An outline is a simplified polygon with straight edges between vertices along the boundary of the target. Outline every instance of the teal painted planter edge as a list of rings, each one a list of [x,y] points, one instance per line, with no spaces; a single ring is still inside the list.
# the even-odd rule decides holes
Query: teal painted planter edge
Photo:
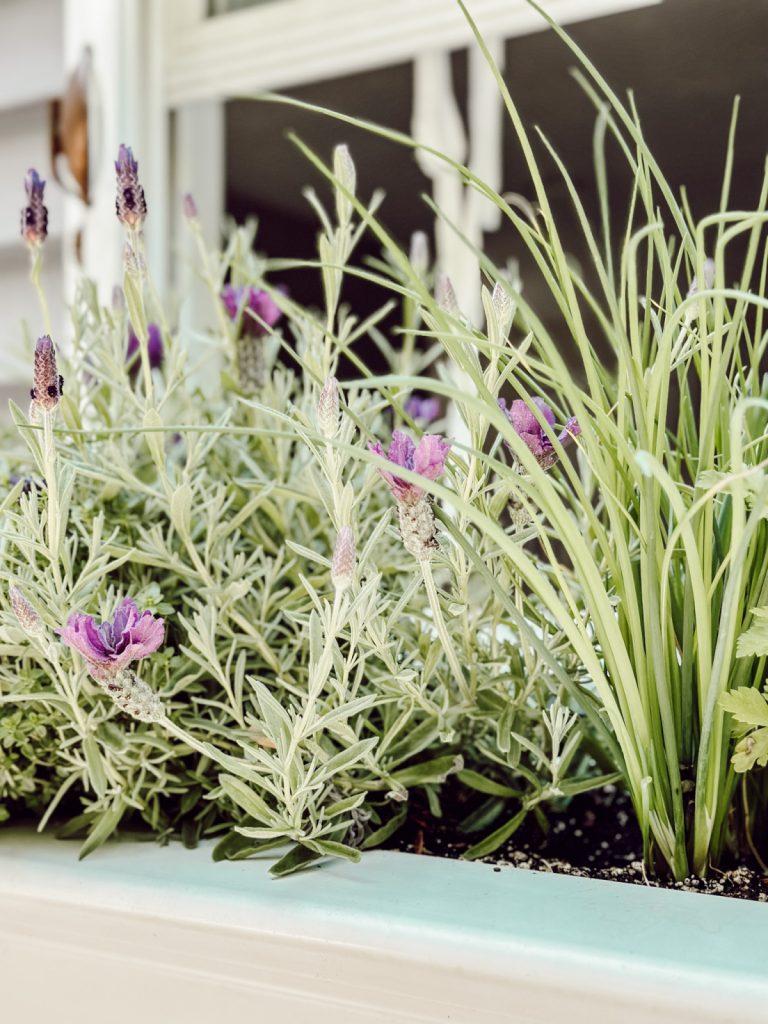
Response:
[[[215,864],[206,845],[194,851],[145,843],[110,843],[83,862],[77,862],[77,845],[13,829],[0,830],[0,898],[44,900],[111,913],[185,922],[287,942],[341,945],[384,957],[441,962],[444,969],[484,975],[508,985],[511,994],[519,982],[553,985],[609,999],[611,992],[654,993],[656,1010],[636,1020],[768,1020],[768,907],[758,903],[520,870],[385,851],[365,853],[360,864],[328,862],[316,869],[276,881],[268,876],[269,859]],[[698,1011],[699,1015],[659,1016],[659,1006],[678,1006]],[[729,1012],[712,1010],[714,997],[721,997]]]

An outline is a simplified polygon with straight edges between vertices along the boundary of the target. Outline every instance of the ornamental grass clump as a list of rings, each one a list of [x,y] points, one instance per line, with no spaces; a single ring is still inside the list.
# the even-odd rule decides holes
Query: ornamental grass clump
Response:
[[[593,747],[619,771],[637,815],[647,867],[682,879],[751,853],[766,859],[768,827],[766,773],[742,773],[768,763],[768,717],[764,697],[768,597],[766,331],[768,176],[749,210],[729,207],[738,104],[726,139],[721,200],[713,211],[699,218],[669,184],[645,140],[632,100],[624,104],[574,43],[550,21],[580,63],[575,77],[596,109],[594,145],[600,218],[590,218],[567,168],[542,132],[529,133],[510,91],[478,32],[474,34],[496,79],[527,170],[532,198],[525,208],[498,194],[467,168],[430,150],[501,211],[539,275],[560,321],[555,330],[527,301],[519,283],[479,252],[485,322],[469,324],[446,277],[438,277],[435,296],[378,216],[350,201],[387,253],[375,278],[383,289],[405,296],[413,312],[407,335],[442,351],[434,377],[410,367],[361,381],[382,395],[432,392],[453,403],[463,419],[467,440],[451,449],[452,486],[422,477],[417,485],[440,506],[446,556],[459,594],[473,576],[471,607],[494,594],[503,608],[488,643],[510,622],[526,659],[543,657],[539,640],[554,653],[548,665],[584,722]],[[566,250],[544,178],[552,169],[559,175],[582,234],[577,262]],[[606,155],[609,147],[626,160],[631,181],[621,221],[612,220]],[[351,123],[404,146],[419,146],[404,135],[291,100],[282,100]],[[448,636],[463,666],[473,665],[472,642],[449,625]],[[320,173],[344,188],[335,170],[295,140]],[[477,700],[469,671],[463,678],[470,700]],[[502,784],[489,762],[486,783]],[[455,614],[467,614],[454,592]]]
[[[211,323],[205,354],[184,344],[162,307],[147,272],[142,227],[148,213],[135,156],[121,146],[117,169],[117,214],[126,229],[125,274],[116,297],[104,307],[90,282],[83,281],[72,308],[72,336],[52,338],[43,291],[38,288],[44,333],[35,349],[31,412],[12,404],[13,429],[2,443],[5,490],[0,510],[0,813],[13,819],[33,812],[42,827],[80,838],[85,856],[120,830],[147,827],[163,841],[213,839],[215,858],[242,858],[274,849],[274,875],[288,874],[329,855],[356,860],[362,850],[390,840],[406,819],[413,799],[439,814],[448,782],[481,796],[465,825],[477,856],[489,848],[483,832],[510,834],[530,811],[542,817],[550,804],[603,781],[584,717],[572,706],[565,663],[548,648],[563,639],[553,626],[544,645],[522,611],[506,568],[463,518],[448,521],[426,488],[437,480],[471,494],[476,482],[438,436],[409,437],[397,472],[367,446],[390,433],[414,429],[399,390],[341,380],[341,357],[364,373],[363,351],[373,342],[389,353],[393,370],[424,371],[436,357],[387,339],[382,324],[392,304],[361,321],[341,302],[346,267],[381,196],[364,205],[356,196],[354,166],[346,149],[336,150],[332,214],[309,192],[319,222],[324,308],[308,310],[290,297],[291,260],[269,265],[253,253],[253,227],[236,229],[222,254],[208,249],[190,196],[183,205],[210,297]],[[385,472],[398,504],[421,505],[425,524],[409,549],[392,517],[392,500],[374,467]],[[496,582],[485,585],[477,554],[495,560]],[[257,355],[244,374],[240,343],[246,335]],[[38,286],[44,239],[33,254],[33,280]]]

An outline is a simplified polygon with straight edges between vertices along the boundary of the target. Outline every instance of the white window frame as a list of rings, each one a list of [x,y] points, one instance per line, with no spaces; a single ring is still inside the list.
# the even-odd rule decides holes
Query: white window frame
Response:
[[[287,88],[407,61],[417,62],[473,44],[472,31],[454,0],[275,0],[209,18],[205,0],[65,0],[66,65],[76,66],[85,44],[93,48],[96,83],[94,129],[93,206],[85,215],[70,202],[68,226],[83,229],[84,269],[106,290],[121,278],[121,233],[113,215],[113,155],[121,141],[134,145],[151,210],[146,227],[152,272],[162,292],[170,280],[183,287],[185,258],[177,208],[182,191],[193,191],[205,225],[214,232],[220,222],[224,203],[223,103],[228,99]],[[468,7],[485,37],[494,42],[535,32],[543,28],[541,16],[524,0],[469,0]],[[548,11],[559,23],[566,24],[656,4],[662,0],[545,0]],[[490,179],[500,167],[500,112],[497,108],[489,136],[478,157]],[[452,112],[432,104],[434,124],[421,127],[433,141],[441,139]],[[488,214],[478,206],[474,234],[489,229]],[[447,108],[455,101],[445,96]]]

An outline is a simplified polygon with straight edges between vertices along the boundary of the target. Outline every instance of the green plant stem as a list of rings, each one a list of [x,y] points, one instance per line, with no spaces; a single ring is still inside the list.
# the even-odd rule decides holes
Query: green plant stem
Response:
[[[42,410],[43,433],[42,457],[47,496],[47,540],[52,570],[58,587],[63,586],[59,561],[60,545],[60,513],[57,462],[53,425],[55,410]]]
[[[212,759],[227,771],[231,771],[231,763],[215,746],[201,742],[185,729],[178,725],[169,716],[165,715],[158,722],[166,731],[205,757]]]
[[[432,615],[433,623],[441,642],[445,655],[460,691],[463,700],[469,704],[471,699],[462,668],[460,664],[447,629],[439,599],[430,561],[426,559],[420,559],[419,563]]]
[[[45,334],[52,338],[52,327],[48,303],[42,283],[41,279],[42,263],[42,246],[38,245],[32,249],[31,260],[30,279],[36,291],[40,305],[42,314]]]

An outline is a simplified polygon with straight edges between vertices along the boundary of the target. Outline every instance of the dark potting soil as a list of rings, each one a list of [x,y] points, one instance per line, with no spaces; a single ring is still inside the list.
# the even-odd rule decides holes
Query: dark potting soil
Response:
[[[649,875],[642,862],[642,841],[628,796],[613,785],[578,797],[563,810],[548,813],[545,827],[531,814],[513,836],[493,853],[478,860],[494,865],[497,871],[513,868],[539,871],[768,902],[768,877],[751,864],[726,864],[722,870],[711,870],[706,879],[691,877],[680,883],[662,875]],[[459,825],[471,808],[462,805],[461,795],[457,793],[455,799],[446,801],[441,818],[434,817],[425,803],[414,800],[406,823],[387,845],[405,852],[458,859],[484,836],[485,832],[465,833]],[[501,816],[486,832],[503,824],[506,819]]]

